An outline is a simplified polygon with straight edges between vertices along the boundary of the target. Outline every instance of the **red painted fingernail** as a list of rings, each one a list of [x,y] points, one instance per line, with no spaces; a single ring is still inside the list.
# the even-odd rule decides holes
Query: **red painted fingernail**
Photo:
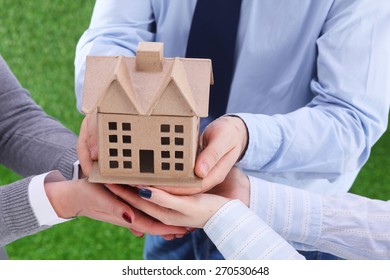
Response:
[[[127,222],[131,224],[132,223],[132,219],[131,218],[127,213],[123,213],[122,216],[123,219]]]

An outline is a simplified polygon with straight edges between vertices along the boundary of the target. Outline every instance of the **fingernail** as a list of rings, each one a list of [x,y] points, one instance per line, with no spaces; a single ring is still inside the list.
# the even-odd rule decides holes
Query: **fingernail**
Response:
[[[205,176],[207,175],[209,170],[208,165],[204,162],[203,161],[200,165],[200,169],[204,176]]]
[[[152,195],[152,192],[150,190],[146,189],[140,189],[138,193],[139,195],[140,196],[144,198],[150,199]]]
[[[132,219],[131,218],[127,213],[123,213],[122,216],[123,219],[127,222],[131,224],[132,223]]]
[[[130,229],[128,230],[134,235],[138,237],[142,237],[140,238],[144,237],[144,234],[143,233],[135,232]]]

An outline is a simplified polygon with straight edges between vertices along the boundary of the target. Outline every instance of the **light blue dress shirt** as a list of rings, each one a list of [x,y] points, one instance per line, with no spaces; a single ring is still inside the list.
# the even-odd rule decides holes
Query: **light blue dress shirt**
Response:
[[[390,99],[390,0],[243,0],[235,56],[235,70],[227,112],[236,113],[245,121],[249,132],[249,143],[247,152],[238,165],[253,176],[321,193],[345,192],[349,189],[359,170],[369,157],[371,147],[386,129]],[[83,35],[78,44],[75,62],[76,70],[76,92],[79,109],[81,104],[85,64],[85,56],[90,55],[120,55],[133,56],[139,41],[164,41],[165,57],[184,57],[196,0],[97,0],[89,29]]]
[[[268,182],[254,177],[250,178],[251,190],[250,209],[237,200],[229,202],[222,207],[206,224],[204,230],[226,259],[304,259],[294,248],[305,250],[318,250],[331,253],[345,259],[390,259],[390,201],[373,200],[348,193],[336,194],[323,196],[294,188]],[[286,240],[295,245],[292,247]]]

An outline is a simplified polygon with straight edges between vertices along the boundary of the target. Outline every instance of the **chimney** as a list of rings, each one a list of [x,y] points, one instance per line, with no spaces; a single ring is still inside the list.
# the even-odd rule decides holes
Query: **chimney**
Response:
[[[163,43],[159,42],[140,42],[137,49],[136,58],[136,71],[153,72],[160,72],[163,68],[162,64],[163,54]]]

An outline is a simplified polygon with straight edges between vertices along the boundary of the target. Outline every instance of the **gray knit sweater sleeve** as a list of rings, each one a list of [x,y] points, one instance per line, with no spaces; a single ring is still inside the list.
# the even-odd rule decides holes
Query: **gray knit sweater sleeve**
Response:
[[[76,135],[67,129],[57,121],[46,114],[41,109],[31,98],[28,92],[23,89],[0,55],[0,163],[24,177],[41,174],[53,170],[58,170],[69,180],[72,176],[73,164],[77,159],[76,147],[77,139]],[[6,186],[0,187],[0,246],[22,237],[44,229],[39,227],[29,202],[28,193],[28,187],[31,177],[29,177]]]
[[[48,227],[39,226],[38,222],[29,203],[28,190],[28,185],[31,179],[32,178],[26,178],[12,184],[0,187],[0,247],[25,236],[33,234]]]

